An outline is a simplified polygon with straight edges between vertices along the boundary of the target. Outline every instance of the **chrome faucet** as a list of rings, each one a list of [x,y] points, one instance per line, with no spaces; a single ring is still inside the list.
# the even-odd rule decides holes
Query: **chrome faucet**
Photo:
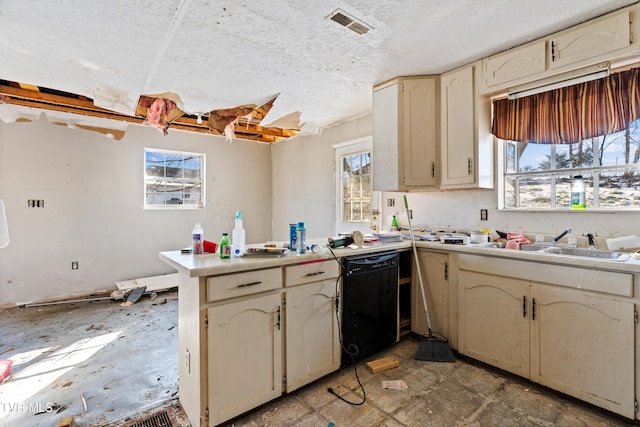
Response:
[[[567,234],[571,232],[572,230],[572,228],[570,227],[568,228],[556,236],[552,238],[553,246],[555,246],[558,241]]]

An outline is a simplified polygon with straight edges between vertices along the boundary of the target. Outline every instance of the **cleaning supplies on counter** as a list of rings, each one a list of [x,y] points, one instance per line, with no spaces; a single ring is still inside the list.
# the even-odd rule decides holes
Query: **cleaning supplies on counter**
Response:
[[[307,249],[306,242],[306,227],[305,222],[302,221],[297,223],[296,229],[297,249],[298,254],[305,254]]]
[[[193,244],[192,253],[195,254],[203,254],[204,252],[203,244],[204,238],[203,234],[204,234],[203,230],[200,223],[196,223],[196,224],[192,231],[192,240]]]
[[[393,215],[391,224],[390,231],[398,231],[399,229],[398,222],[396,216],[397,215]]]
[[[294,224],[289,224],[290,228],[290,233],[289,250],[293,252],[297,252],[297,234],[296,230],[297,224],[293,223]]]
[[[228,233],[223,233],[220,242],[219,246],[220,250],[220,258],[222,259],[226,259],[230,258],[231,254],[231,246],[230,241],[228,237]]]
[[[238,257],[242,256],[244,251],[245,245],[245,231],[243,228],[242,212],[237,210],[235,221],[235,227],[232,231],[232,236],[231,243],[232,241],[231,256],[234,257]]]
[[[570,191],[571,197],[571,210],[586,210],[586,185],[581,175],[576,175],[571,183]]]

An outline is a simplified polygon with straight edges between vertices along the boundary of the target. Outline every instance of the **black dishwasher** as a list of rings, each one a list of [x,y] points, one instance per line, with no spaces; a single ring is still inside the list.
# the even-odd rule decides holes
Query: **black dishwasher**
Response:
[[[363,256],[345,257],[343,265],[342,300],[342,366],[348,366],[351,362],[351,357],[345,351],[352,353],[356,362],[361,360],[389,346],[395,342],[397,337],[399,255],[396,251]]]

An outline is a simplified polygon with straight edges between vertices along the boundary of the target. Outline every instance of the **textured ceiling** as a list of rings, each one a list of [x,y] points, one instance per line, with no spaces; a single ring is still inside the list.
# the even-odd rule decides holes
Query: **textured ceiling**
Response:
[[[179,96],[181,109],[190,115],[247,104],[261,104],[277,95],[277,100],[261,124],[283,124],[282,117],[299,117],[304,131],[311,131],[371,111],[371,86],[399,75],[437,74],[637,2],[626,0],[328,0],[303,1],[123,0],[90,1],[82,0],[0,0],[0,78],[87,96],[98,106],[126,114],[134,114],[139,96],[170,92]],[[363,21],[374,29],[360,35],[325,18],[338,8]]]

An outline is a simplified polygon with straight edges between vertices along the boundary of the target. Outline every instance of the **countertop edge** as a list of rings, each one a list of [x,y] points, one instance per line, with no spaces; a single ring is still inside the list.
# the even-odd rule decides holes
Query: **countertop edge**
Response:
[[[410,250],[412,246],[410,239],[401,242],[387,243],[356,248],[340,248],[332,250],[333,255],[323,256],[312,252],[303,255],[289,254],[278,257],[247,257],[224,259],[220,259],[218,254],[210,253],[201,255],[183,254],[179,250],[160,252],[158,258],[177,270],[186,272],[191,277],[198,277],[228,274],[253,270],[332,260],[334,255],[339,259],[344,257],[371,254],[379,252]],[[471,244],[467,245],[443,244],[439,242],[416,241],[416,248],[440,252],[476,255],[523,260],[548,264],[600,269],[619,272],[640,273],[640,260],[630,259],[624,262],[594,259],[582,257],[547,254],[529,251],[523,251],[480,246]]]

